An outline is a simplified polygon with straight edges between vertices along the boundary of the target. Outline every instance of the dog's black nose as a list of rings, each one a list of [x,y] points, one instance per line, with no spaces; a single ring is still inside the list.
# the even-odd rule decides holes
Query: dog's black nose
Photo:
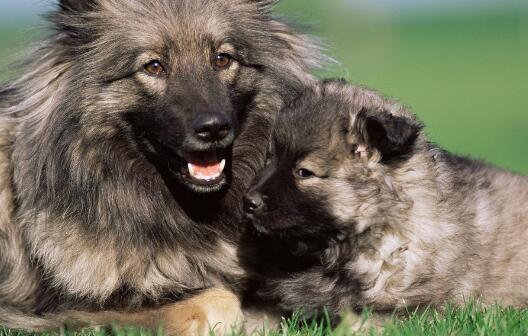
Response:
[[[205,113],[200,113],[195,119],[193,123],[193,127],[196,134],[200,139],[207,142],[220,141],[226,138],[232,131],[232,123],[230,119],[226,114],[220,113],[212,113],[209,112]]]
[[[244,206],[246,214],[252,215],[261,212],[264,207],[264,200],[261,194],[256,192],[250,192],[252,193],[247,194],[244,199]]]

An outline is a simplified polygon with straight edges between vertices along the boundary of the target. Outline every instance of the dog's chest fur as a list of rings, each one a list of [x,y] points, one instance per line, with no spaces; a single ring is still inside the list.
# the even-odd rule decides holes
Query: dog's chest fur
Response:
[[[225,279],[241,279],[244,273],[238,264],[238,259],[235,246],[226,241],[219,239],[213,245],[213,249],[193,250],[191,254],[182,247],[166,248],[136,248],[132,246],[123,246],[109,236],[104,239],[89,236],[84,232],[71,225],[68,232],[59,229],[53,230],[53,223],[46,222],[44,218],[38,224],[26,229],[26,240],[31,242],[31,253],[40,265],[50,288],[58,288],[63,295],[86,299],[90,302],[96,302],[104,306],[111,305],[116,294],[120,297],[115,299],[118,305],[128,304],[132,307],[144,304],[145,300],[155,302],[164,298],[177,297],[191,291],[213,286],[221,288],[225,286]],[[62,228],[61,223],[55,223],[57,228]]]

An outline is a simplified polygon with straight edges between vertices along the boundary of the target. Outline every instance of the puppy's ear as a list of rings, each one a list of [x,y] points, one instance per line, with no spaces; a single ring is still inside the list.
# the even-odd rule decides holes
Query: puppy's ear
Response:
[[[59,2],[59,6],[62,11],[69,12],[78,12],[78,13],[86,11],[95,7],[96,3],[97,0],[60,0]]]
[[[414,145],[416,140],[422,129],[422,125],[414,119],[405,116],[395,115],[385,110],[378,110],[363,108],[357,113],[351,130],[351,134],[357,148],[361,151],[370,151],[372,155],[375,150],[381,155],[381,161],[387,161],[401,157],[409,153]]]

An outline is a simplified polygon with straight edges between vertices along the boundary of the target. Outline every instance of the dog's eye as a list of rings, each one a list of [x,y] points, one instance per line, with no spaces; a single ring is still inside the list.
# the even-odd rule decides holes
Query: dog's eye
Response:
[[[232,56],[226,53],[221,53],[217,55],[216,56],[214,60],[214,66],[218,68],[224,68],[228,67],[231,64],[232,60]]]
[[[312,171],[302,168],[300,169],[299,169],[295,172],[296,176],[302,179],[306,179],[315,176],[315,175]]]
[[[154,60],[144,65],[144,70],[151,75],[160,76],[165,72],[165,70],[161,63],[157,60]]]

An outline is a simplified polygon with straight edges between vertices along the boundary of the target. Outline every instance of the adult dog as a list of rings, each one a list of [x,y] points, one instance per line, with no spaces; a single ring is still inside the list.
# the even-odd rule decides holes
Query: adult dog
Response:
[[[308,70],[317,65],[320,51],[304,37],[270,15],[271,0],[62,0],[50,17],[52,32],[26,64],[23,75],[0,90],[0,195],[0,325],[38,331],[72,321],[81,324],[105,324],[114,319],[123,324],[154,325],[163,321],[176,332],[185,332],[191,326],[222,313],[236,317],[237,301],[229,292],[202,291],[210,287],[236,291],[244,274],[237,261],[238,222],[242,211],[239,199],[264,161],[274,116],[285,101],[313,79]],[[215,298],[228,307],[215,312]],[[196,292],[198,296],[181,301]]]
[[[326,81],[308,90],[290,107],[280,113],[273,139],[274,149],[269,164],[247,196],[247,213],[259,233],[267,262],[259,262],[262,279],[261,298],[275,303],[286,312],[305,309],[308,314],[321,313],[325,306],[333,317],[347,309],[359,310],[366,306],[382,311],[421,306],[441,306],[447,299],[461,304],[466,299],[477,298],[484,302],[526,307],[528,303],[528,270],[526,266],[528,259],[528,179],[475,161],[450,154],[430,142],[415,117],[398,103],[368,90],[339,81]]]

